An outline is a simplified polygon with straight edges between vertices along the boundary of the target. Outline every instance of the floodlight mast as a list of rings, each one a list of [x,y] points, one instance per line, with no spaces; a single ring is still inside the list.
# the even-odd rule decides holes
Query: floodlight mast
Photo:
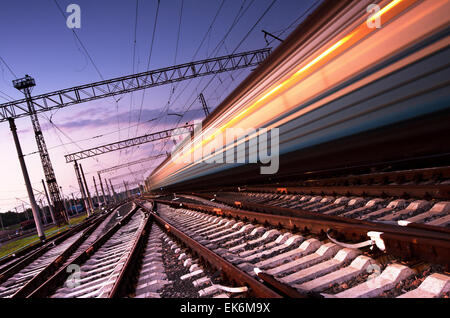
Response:
[[[54,215],[57,226],[67,223],[64,212],[64,205],[56,179],[54,171],[38,118],[34,105],[31,98],[31,90],[36,84],[34,78],[27,75],[23,78],[13,80],[13,86],[17,89],[24,93],[32,123],[44,173],[50,195],[51,202],[54,207]]]

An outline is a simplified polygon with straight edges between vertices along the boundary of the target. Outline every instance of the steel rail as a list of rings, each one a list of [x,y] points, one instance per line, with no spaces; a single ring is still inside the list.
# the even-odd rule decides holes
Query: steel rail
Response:
[[[379,197],[398,197],[413,198],[430,199],[430,198],[446,200],[450,199],[450,185],[437,184],[439,185],[363,185],[341,186],[265,186],[246,186],[244,192],[264,192],[271,193],[294,194],[311,194],[334,195],[374,196]]]
[[[193,194],[206,199],[210,200],[214,199],[216,201],[235,208],[236,209],[246,209],[250,211],[269,213],[277,215],[281,215],[299,217],[303,217],[315,219],[327,220],[348,223],[357,225],[361,224],[370,225],[390,225],[382,222],[374,222],[365,220],[361,220],[339,216],[327,215],[301,209],[280,207],[267,204],[248,202],[242,200],[238,201],[205,194]],[[433,233],[433,238],[436,233],[442,233],[450,236],[450,229],[444,227],[415,223],[410,223],[401,227],[397,222],[392,221],[396,223],[395,228],[410,228],[421,229],[429,233]]]
[[[169,233],[176,238],[213,267],[221,271],[230,281],[240,285],[249,286],[249,293],[254,296],[260,298],[280,298],[282,296],[270,288],[269,288],[251,276],[241,270],[217,254],[191,238],[171,224],[170,224],[154,213],[151,213],[153,220]],[[142,209],[150,212],[150,210],[141,204],[137,203]]]
[[[268,274],[263,271],[256,271],[257,276],[267,284],[271,286],[272,289],[274,289],[281,294],[291,298],[324,298],[318,293],[312,293],[312,292],[305,294],[300,292],[296,289],[282,282],[271,275]]]
[[[7,265],[8,269],[9,268],[13,266],[23,259],[22,256],[25,256],[44,246],[48,243],[48,241],[44,242],[39,240],[33,244],[32,244],[21,250],[16,253],[12,253],[6,256],[0,261],[0,265],[7,264],[5,263],[12,262]],[[65,231],[63,231],[51,237],[51,240],[55,239],[65,233]],[[0,271],[0,275],[2,273],[1,269]]]
[[[384,246],[384,251],[389,254],[407,260],[418,259],[444,265],[450,269],[450,229],[439,227],[411,223],[406,226],[393,225],[352,219],[336,216],[326,216],[311,212],[242,202],[236,202],[216,199],[216,201],[231,205],[236,208],[216,208],[209,205],[188,203],[158,199],[154,199],[155,202],[165,204],[175,208],[186,208],[214,215],[233,218],[245,221],[268,225],[279,228],[283,228],[293,231],[302,231],[324,236],[328,233],[332,233],[334,238],[352,242],[368,241],[369,233],[377,233]]]
[[[137,268],[138,262],[146,244],[145,243],[150,233],[150,229],[152,225],[152,218],[150,214],[147,209],[143,209],[136,201],[135,203],[146,213],[146,218],[143,225],[137,234],[137,238],[119,274],[117,279],[114,284],[107,298],[117,298],[126,297],[128,292],[130,291],[134,283],[135,276],[133,276]]]
[[[52,262],[49,264],[40,272],[35,276],[15,293],[13,294],[11,298],[26,298],[30,294],[37,288],[42,284],[67,261],[70,257],[76,250],[95,230],[107,216],[114,212],[114,209],[107,213],[102,215],[94,220],[90,226],[84,231],[82,235],[65,250]]]
[[[91,255],[95,253],[105,242],[125,224],[127,223],[138,209],[137,206],[129,212],[118,222],[105,233],[100,237],[90,246],[72,261],[71,264],[68,264],[60,268],[54,275],[49,278],[26,297],[28,298],[44,298],[48,296],[58,287],[64,284],[64,283],[71,274],[68,270],[68,266],[75,264],[80,266],[89,259]]]
[[[41,256],[53,247],[61,243],[71,236],[83,230],[92,224],[98,218],[92,218],[74,227],[59,234],[58,237],[52,239],[36,250],[34,250],[27,256],[21,259],[17,262],[12,264],[4,271],[0,275],[0,284],[1,284],[24,268],[35,260]]]
[[[0,265],[2,265],[13,260],[13,259],[17,259],[9,264],[7,265],[8,269],[14,266],[21,261],[25,259],[23,256],[27,255],[28,258],[28,254],[36,252],[39,248],[41,248],[45,246],[50,242],[52,242],[61,236],[66,234],[66,230],[51,237],[51,239],[45,242],[39,241],[34,244],[31,245],[22,250],[21,250],[17,253],[11,254],[0,261]],[[115,205],[109,209],[115,210],[114,209],[123,204],[123,202],[120,203]],[[6,269],[1,269],[4,271],[0,271],[0,278],[1,276],[2,272],[8,270]],[[80,227],[81,224],[76,225]]]

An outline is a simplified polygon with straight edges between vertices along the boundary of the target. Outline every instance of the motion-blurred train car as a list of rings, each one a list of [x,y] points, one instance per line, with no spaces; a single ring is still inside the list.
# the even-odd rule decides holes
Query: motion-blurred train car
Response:
[[[184,139],[182,146],[190,151],[176,151],[154,170],[147,180],[150,189],[171,189],[175,190],[198,189],[264,180],[280,180],[313,171],[407,161],[423,164],[448,161],[450,152],[450,98],[449,82],[450,78],[449,23],[450,2],[446,0],[426,0],[334,1],[324,2],[247,78],[203,121],[201,137]],[[180,157],[208,144],[221,132],[233,127],[246,128],[279,128],[279,149],[280,159],[278,172],[273,175],[262,175],[258,164],[207,163],[203,161],[183,162]],[[254,134],[240,140],[247,143],[258,134]]]

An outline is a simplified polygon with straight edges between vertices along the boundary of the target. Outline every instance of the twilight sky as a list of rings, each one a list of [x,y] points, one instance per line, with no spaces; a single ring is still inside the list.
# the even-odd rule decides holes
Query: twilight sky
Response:
[[[152,39],[158,0],[139,0],[136,21],[136,0],[56,0],[65,16],[59,10],[54,0],[26,0],[22,1],[4,0],[0,8],[0,55],[19,79],[27,74],[35,78],[37,84],[31,95],[35,95],[120,76],[146,71]],[[202,91],[210,110],[214,109],[252,70],[246,69],[158,87],[123,95],[75,105],[42,114],[39,117],[58,183],[67,197],[72,192],[79,197],[78,185],[72,164],[65,164],[65,154],[173,127],[177,124],[203,118],[204,114],[197,97]],[[273,0],[161,0],[149,69],[155,69],[196,60],[266,47],[262,29],[284,38],[308,15],[301,17],[306,10],[319,4],[320,0],[276,0],[272,6]],[[0,148],[2,152],[0,170],[0,213],[16,207],[22,212],[22,201],[29,202],[12,137],[7,122],[0,124]],[[92,175],[98,170],[159,153],[166,142],[158,142],[81,160],[92,195],[93,189]],[[20,140],[30,176],[37,200],[41,199],[43,173],[30,119],[22,118],[16,121]],[[22,93],[13,88],[11,82],[15,77],[0,60],[0,103],[23,98]],[[66,8],[71,2],[81,6],[81,29],[74,29],[96,65],[96,69],[71,30],[66,27]],[[141,179],[143,172],[146,177],[162,159],[103,175],[109,179],[134,171],[140,172],[124,180]],[[247,33],[269,7],[271,7],[242,44],[238,45]],[[116,178],[111,181],[118,187],[123,178]],[[280,42],[272,40],[269,46],[276,47]],[[143,106],[139,126],[137,115]],[[182,119],[170,113],[184,114]],[[217,18],[210,28],[212,21],[218,12]]]

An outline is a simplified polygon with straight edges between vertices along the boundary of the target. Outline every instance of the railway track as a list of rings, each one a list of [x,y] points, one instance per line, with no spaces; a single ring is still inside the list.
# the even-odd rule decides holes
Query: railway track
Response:
[[[247,211],[240,207],[230,207],[227,203],[192,195],[172,195],[170,200],[164,197],[127,203],[93,223],[84,230],[72,236],[31,263],[2,284],[2,297],[65,298],[227,298],[329,297],[344,298],[369,297],[432,297],[447,298],[450,290],[448,231],[444,228],[436,232],[434,227],[403,227],[372,223],[323,214],[322,219],[312,218],[306,214],[290,216]],[[430,245],[434,247],[430,253],[421,255]],[[361,242],[365,233],[371,239]],[[373,238],[368,232],[378,233]],[[408,248],[413,240],[416,246]],[[397,233],[399,227],[404,230]]]
[[[421,224],[444,227],[450,227],[450,201],[406,199],[374,197],[367,197],[347,195],[334,195],[312,194],[306,190],[304,194],[260,193],[256,192],[226,192],[216,195],[215,199],[220,202],[226,203],[238,207],[244,204],[252,205],[252,204],[294,209],[312,212],[324,215],[340,216],[348,218],[378,222],[394,222],[403,221],[399,223],[411,222]],[[208,196],[208,198],[214,198],[213,194]]]
[[[448,297],[450,290],[450,276],[445,270],[445,265],[414,260],[406,261],[385,253],[377,253],[372,246],[358,247],[348,244],[334,243],[325,237],[310,233],[302,233],[225,217],[216,207],[217,216],[178,206],[180,202],[174,203],[160,201],[157,206],[157,212],[171,232],[173,226],[199,244],[212,251],[250,276],[269,285],[281,295],[297,297],[332,297],[343,298],[368,297]],[[225,292],[211,281],[210,277],[203,277],[193,269],[190,280],[194,283],[202,282],[206,285],[202,292],[212,296],[229,297],[234,294]],[[188,203],[181,203],[185,207]],[[242,296],[247,294],[241,291]]]
[[[101,233],[109,228],[114,221],[113,219],[122,213],[123,207],[119,207],[116,209],[111,209],[109,212],[97,215],[89,219],[72,229],[65,232],[53,239],[30,250],[28,254],[21,255],[5,264],[4,269],[0,275],[0,298],[7,298],[26,297],[49,278],[60,267],[64,264],[70,263],[82,250],[90,245]]]
[[[44,282],[30,293],[27,297],[49,297],[53,298],[88,297],[105,297],[111,290],[116,280],[116,274],[123,262],[123,258],[127,256],[127,252],[129,252],[134,241],[134,236],[139,235],[137,229],[142,230],[141,223],[145,219],[143,214],[139,212],[134,203],[130,202],[123,205],[108,216],[94,233],[88,238],[84,244],[79,247],[77,252]]]
[[[371,173],[359,175],[333,176],[326,175],[319,178],[312,176],[304,176],[304,180],[273,185],[255,185],[221,189],[221,191],[198,193],[194,200],[204,199],[211,200],[237,208],[247,207],[252,210],[260,210],[266,206],[292,209],[317,213],[322,215],[339,216],[361,220],[377,222],[406,224],[411,223],[423,224],[440,227],[450,228],[450,168],[446,167]],[[183,197],[190,198],[184,194]]]

